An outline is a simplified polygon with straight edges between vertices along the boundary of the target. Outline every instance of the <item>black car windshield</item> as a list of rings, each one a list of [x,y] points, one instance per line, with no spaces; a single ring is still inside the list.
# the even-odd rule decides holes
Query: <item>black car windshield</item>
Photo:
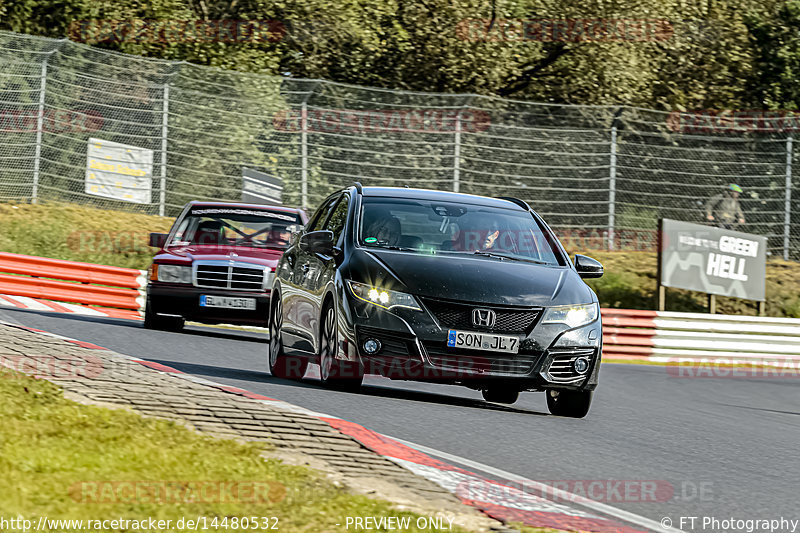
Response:
[[[484,255],[496,258],[529,261],[551,265],[564,265],[563,256],[534,217],[529,213],[518,209],[463,203],[414,199],[379,197],[364,197],[360,225],[359,244],[366,247],[387,248],[414,253],[455,253]]]
[[[209,246],[244,246],[285,249],[290,243],[293,227],[302,224],[298,214],[246,208],[236,208],[205,206],[198,206],[190,211],[181,221],[168,246],[204,245]]]

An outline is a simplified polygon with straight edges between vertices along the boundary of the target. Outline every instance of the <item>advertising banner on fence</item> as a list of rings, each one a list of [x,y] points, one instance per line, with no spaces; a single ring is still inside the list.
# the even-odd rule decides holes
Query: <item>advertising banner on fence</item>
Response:
[[[85,180],[85,192],[89,194],[129,202],[147,204],[152,202],[153,156],[153,150],[118,143],[94,138],[90,138],[88,142],[86,175]]]
[[[767,237],[714,227],[662,219],[662,248],[660,252],[661,282],[663,286],[703,292],[711,294],[761,301],[765,299],[766,251]]]
[[[283,187],[281,179],[259,171],[243,167],[242,170],[243,181],[242,196],[242,201],[247,203],[266,204],[281,204]]]

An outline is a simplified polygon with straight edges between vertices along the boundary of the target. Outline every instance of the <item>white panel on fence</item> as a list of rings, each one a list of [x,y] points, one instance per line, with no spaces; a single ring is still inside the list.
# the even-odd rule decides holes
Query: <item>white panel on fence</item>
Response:
[[[134,203],[149,204],[152,200],[153,158],[153,150],[138,147],[94,138],[88,140],[85,192],[92,195],[105,197]]]

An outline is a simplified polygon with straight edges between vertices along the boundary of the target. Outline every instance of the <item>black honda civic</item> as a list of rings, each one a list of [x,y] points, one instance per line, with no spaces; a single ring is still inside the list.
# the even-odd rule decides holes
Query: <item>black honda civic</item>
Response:
[[[602,348],[602,331],[597,297],[581,278],[602,277],[603,265],[587,256],[576,255],[573,263],[550,228],[524,201],[408,188],[363,187],[359,183],[328,196],[290,246],[277,265],[270,307],[270,370],[276,378],[302,379],[309,362],[319,363],[322,383],[345,389],[358,389],[366,373],[390,378],[461,385],[481,391],[486,401],[514,404],[521,391],[545,391],[550,412],[559,416],[580,417],[587,415],[597,380]]]

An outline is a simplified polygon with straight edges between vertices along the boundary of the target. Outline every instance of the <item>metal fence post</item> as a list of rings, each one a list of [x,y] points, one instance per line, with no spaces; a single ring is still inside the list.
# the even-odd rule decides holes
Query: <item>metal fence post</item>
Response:
[[[792,170],[793,147],[792,149],[793,140],[790,135],[786,141],[786,163],[785,186],[784,230],[783,254],[784,260],[789,260],[790,237],[791,211]]]
[[[459,192],[460,188],[460,164],[461,142],[461,131],[462,127],[461,118],[461,110],[459,110],[456,116],[455,124],[454,147],[454,163],[453,186],[453,192]]]
[[[308,129],[307,116],[307,102],[305,99],[301,105],[301,205],[303,209],[308,209],[308,144],[307,133]]]
[[[159,216],[165,216],[167,173],[167,162],[169,111],[169,104],[170,86],[168,82],[163,88],[162,120],[161,135],[161,153],[160,176],[160,189],[159,212]]]
[[[616,189],[616,175],[617,153],[617,126],[615,121],[611,129],[610,157],[609,180],[609,196],[608,219],[608,246],[609,250],[615,250],[615,211]]]
[[[33,174],[32,195],[31,200],[34,204],[38,202],[38,195],[40,172],[40,167],[44,119],[47,71],[50,54],[47,54],[44,59],[41,67],[40,80],[40,90],[38,108],[36,136]]]
[[[58,41],[57,46],[45,56],[41,67],[40,78],[40,86],[37,121],[35,149],[31,201],[34,204],[38,202],[40,177],[41,155],[43,138],[44,118],[46,93],[48,66],[49,59],[55,52],[56,54],[67,40],[66,38]]]

